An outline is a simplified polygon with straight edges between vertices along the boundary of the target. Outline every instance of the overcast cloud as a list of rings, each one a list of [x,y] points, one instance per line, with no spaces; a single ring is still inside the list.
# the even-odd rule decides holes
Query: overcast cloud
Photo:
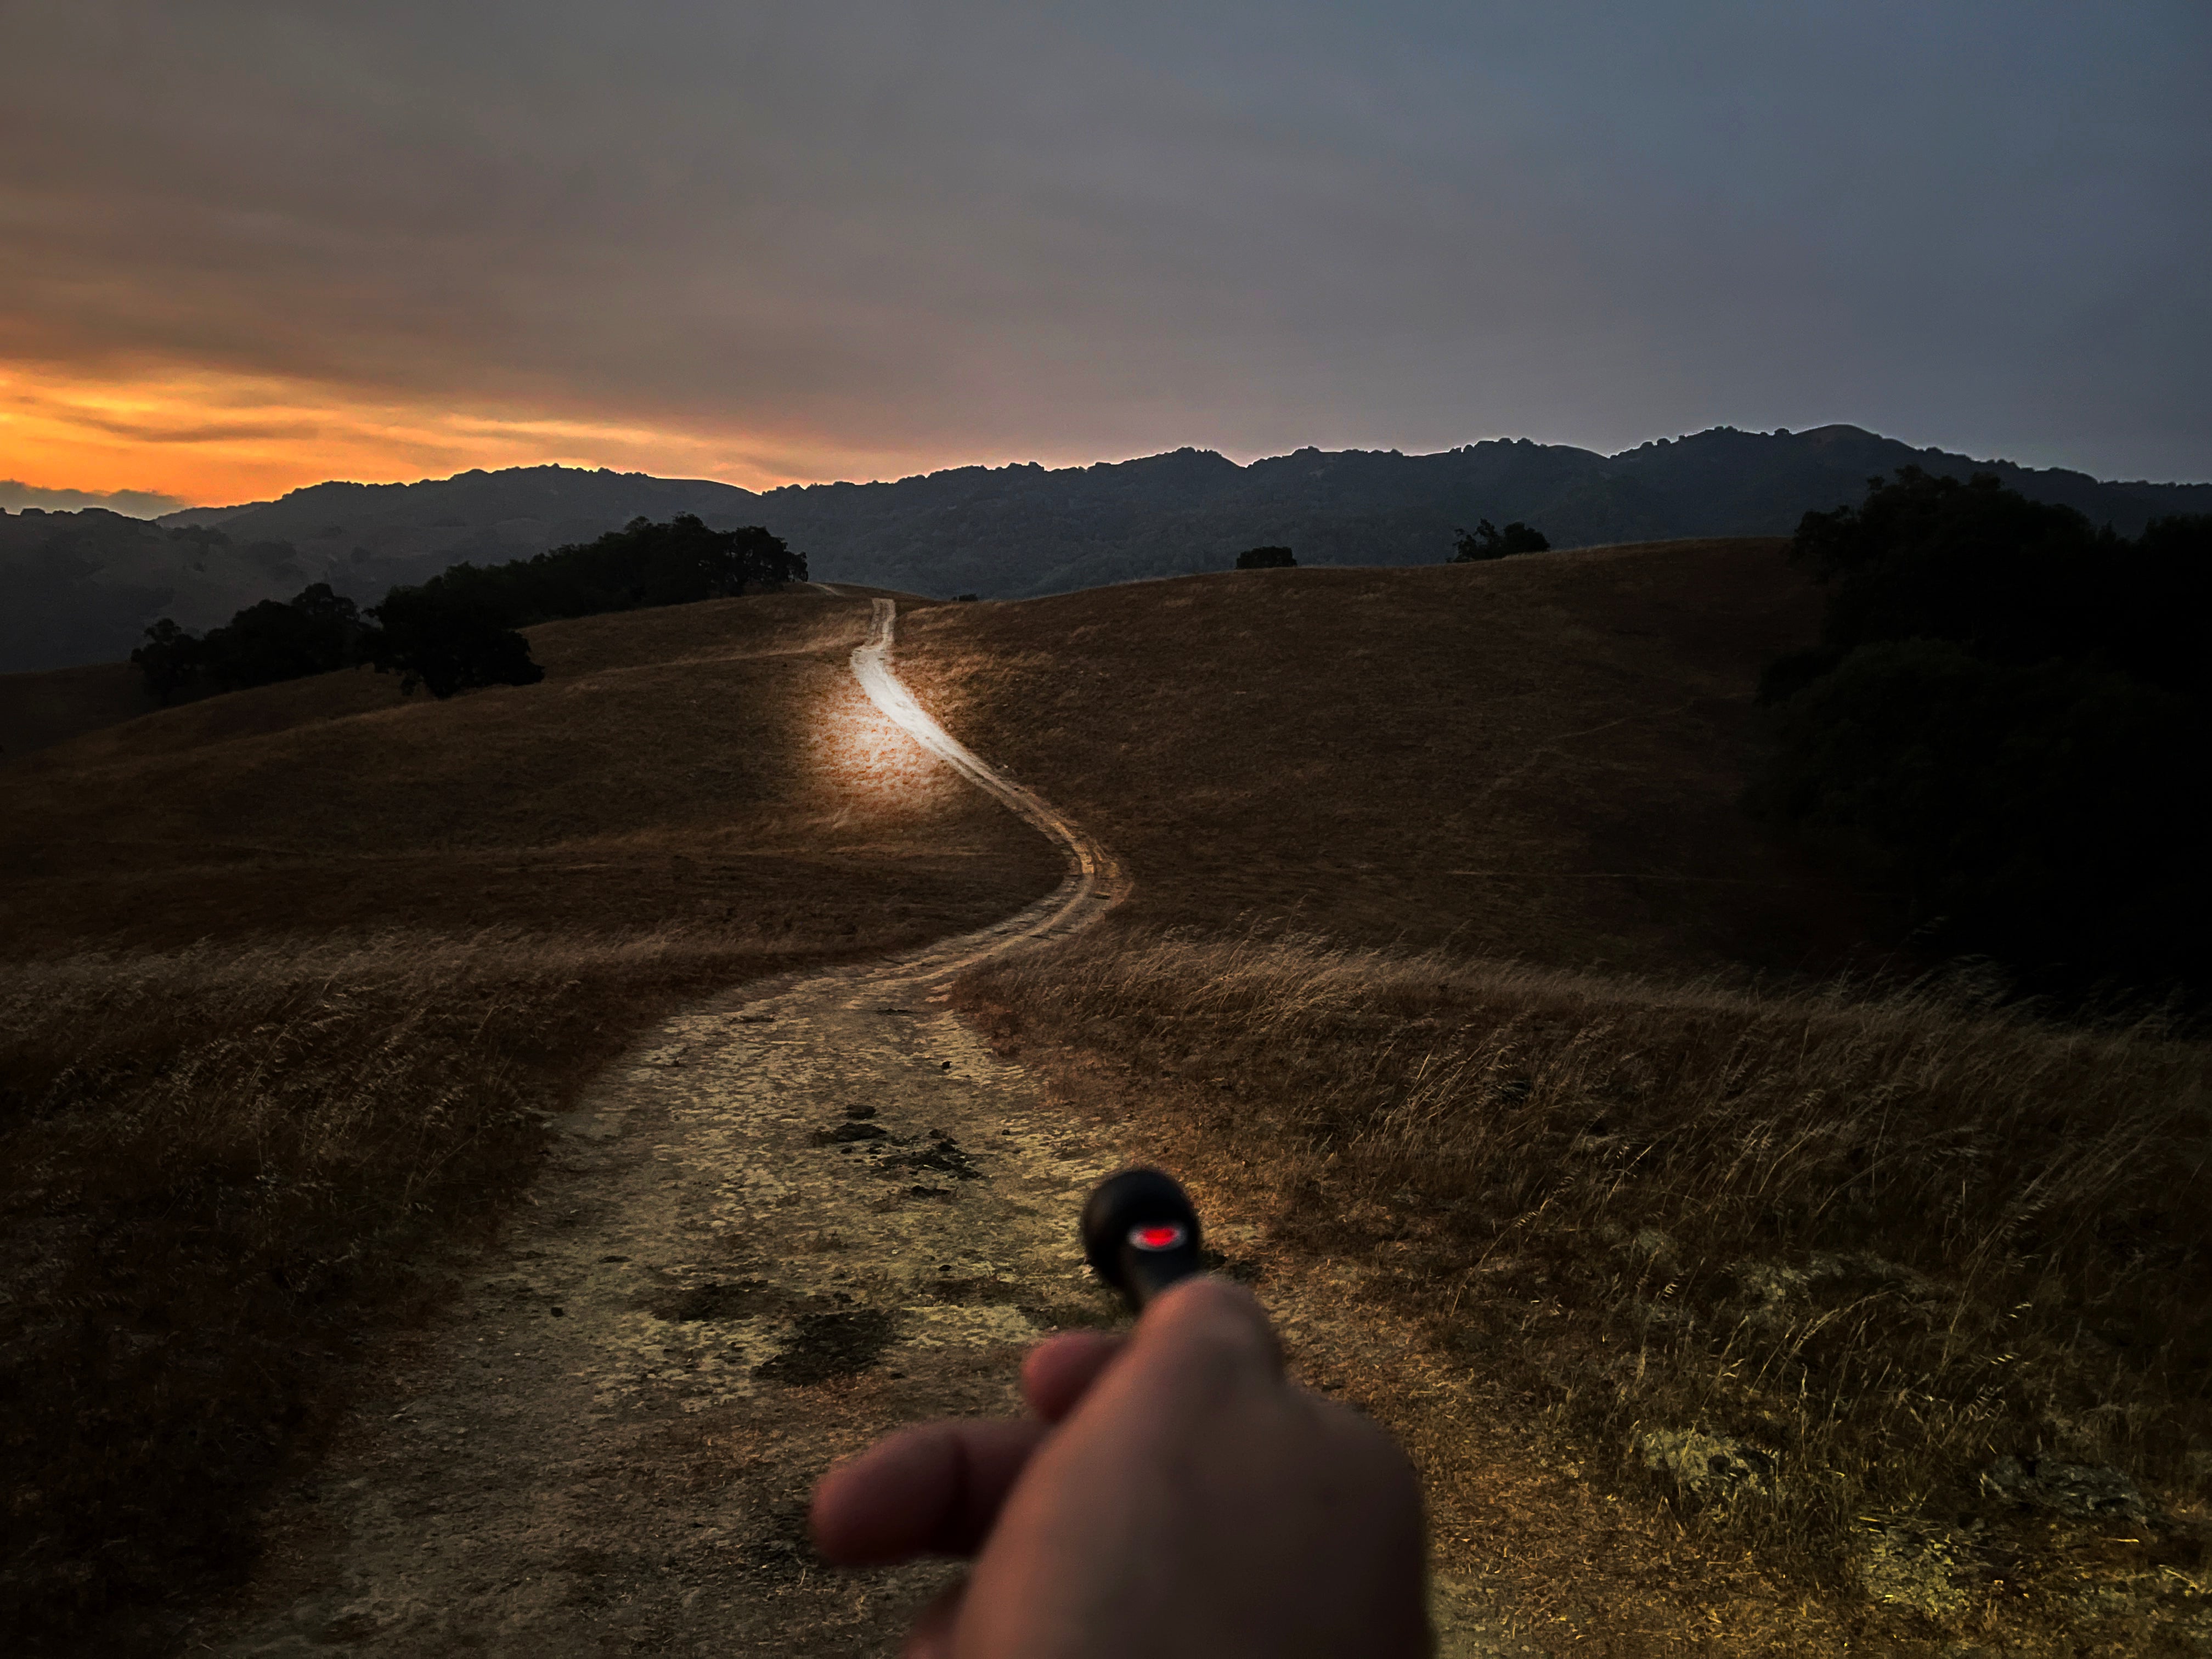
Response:
[[[0,358],[28,377],[261,376],[384,407],[487,409],[670,437],[671,471],[698,471],[699,441],[767,477],[894,472],[975,459],[1090,459],[1196,443],[1247,456],[1310,443],[1431,449],[1497,434],[1613,447],[1720,422],[1763,428],[1850,420],[1911,441],[2124,477],[2212,478],[2212,13],[2197,0],[2127,4],[1362,4],[629,3],[0,3]],[[99,414],[113,443],[255,442],[261,416],[230,409],[184,435]]]

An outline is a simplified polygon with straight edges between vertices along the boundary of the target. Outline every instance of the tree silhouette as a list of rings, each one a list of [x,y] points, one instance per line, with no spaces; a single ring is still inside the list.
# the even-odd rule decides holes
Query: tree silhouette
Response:
[[[807,560],[760,526],[716,532],[694,514],[682,514],[664,524],[639,518],[593,540],[489,568],[459,563],[418,586],[396,587],[364,618],[352,600],[317,582],[286,603],[269,599],[246,608],[202,638],[164,618],[131,656],[164,703],[195,678],[226,690],[296,678],[365,661],[402,675],[404,691],[424,685],[441,699],[477,685],[533,684],[544,677],[516,628],[538,622],[724,597],[807,579]]]
[[[1239,569],[1265,569],[1296,568],[1297,562],[1291,548],[1280,546],[1260,546],[1245,550],[1237,556],[1235,567]]]
[[[354,663],[363,628],[356,603],[334,592],[328,584],[317,582],[288,602],[264,600],[236,613],[228,624],[210,633],[200,644],[204,670],[218,687],[225,690],[270,684],[333,671]]]
[[[165,617],[146,630],[146,641],[131,655],[165,707],[188,684],[203,680],[221,691],[261,685],[332,671],[356,663],[364,627],[354,601],[335,593],[327,583],[317,583],[289,601],[264,600],[235,613],[228,623],[199,637]]]
[[[427,687],[434,697],[444,700],[464,690],[497,684],[528,685],[544,679],[544,670],[531,659],[527,641],[467,594],[433,585],[396,587],[369,613],[376,625],[363,639],[368,656],[379,672],[400,672],[402,693],[410,695],[418,684]]]
[[[738,595],[750,588],[773,588],[806,579],[806,558],[760,526],[716,532],[694,514],[681,514],[664,524],[640,518],[591,542],[561,546],[531,558],[486,568],[459,563],[424,586],[469,595],[471,605],[510,626]]]
[[[129,660],[140,670],[161,705],[167,708],[174,695],[200,673],[203,661],[202,641],[166,617],[145,629],[145,642],[132,651]]]
[[[1549,550],[1550,542],[1541,532],[1518,520],[1509,523],[1502,532],[1485,518],[1472,533],[1462,528],[1455,528],[1455,554],[1451,562],[1480,562],[1514,555]]]

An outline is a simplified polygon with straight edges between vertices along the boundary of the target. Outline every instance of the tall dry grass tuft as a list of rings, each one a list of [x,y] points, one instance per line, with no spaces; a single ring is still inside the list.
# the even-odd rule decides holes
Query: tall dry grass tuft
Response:
[[[2115,1466],[2167,1491],[2203,1481],[2212,1356],[2212,1204],[2205,1051],[2156,1029],[2048,1030],[1939,986],[1887,997],[1623,981],[1252,934],[1224,939],[1178,933],[1096,942],[979,977],[968,996],[1013,1027],[1120,1055],[1188,1116],[1194,1144],[1226,1149],[1283,1243],[1380,1268],[1379,1284],[1467,1363],[1534,1386],[1566,1427],[1637,1465],[1636,1448],[1727,1449],[1729,1477],[1692,1475],[1679,1492],[1771,1545],[1796,1544],[1829,1565],[1856,1517],[1971,1509],[1993,1459],[2027,1455]]]
[[[457,939],[397,933],[353,944],[206,947],[160,955],[88,954],[0,968],[0,1463],[9,1473],[0,1528],[0,1628],[62,1639],[119,1607],[159,1602],[222,1582],[251,1559],[256,1496],[331,1415],[355,1347],[375,1322],[405,1317],[440,1294],[446,1251],[492,1230],[539,1164],[541,1118],[675,996],[700,992],[773,961],[731,941],[664,934],[631,939],[551,939],[501,933]]]

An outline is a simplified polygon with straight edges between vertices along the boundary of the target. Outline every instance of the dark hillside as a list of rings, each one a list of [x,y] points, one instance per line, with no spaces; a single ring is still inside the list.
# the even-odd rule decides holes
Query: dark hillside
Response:
[[[202,939],[363,933],[393,927],[642,929],[743,918],[757,949],[790,932],[884,942],[1000,913],[1057,878],[1050,848],[951,776],[908,777],[902,739],[866,704],[845,665],[869,614],[864,601],[799,594],[719,601],[543,625],[529,634],[546,680],[440,702],[400,696],[396,677],[357,669],[216,696],[88,734],[0,767],[0,926],[21,952],[94,945],[169,950]]]
[[[641,515],[658,521],[693,512],[718,531],[760,525],[807,556],[816,578],[939,594],[1021,597],[1229,568],[1237,551],[1255,545],[1289,545],[1303,565],[1422,565],[1450,558],[1456,529],[1484,520],[1532,524],[1558,548],[1704,536],[1789,535],[1802,514],[1856,501],[1869,477],[1911,464],[1947,477],[1989,471],[2032,499],[2060,502],[2131,535],[2154,516],[2212,510],[2212,485],[2115,483],[1910,447],[1846,425],[1796,434],[1712,430],[1608,456],[1574,447],[1498,439],[1428,455],[1309,448],[1243,465],[1201,449],[1073,468],[967,466],[882,483],[791,486],[757,494],[724,483],[548,466],[466,473],[412,484],[324,483],[235,510],[191,508],[161,521],[199,539],[183,543],[112,514],[40,514],[0,520],[0,589],[14,601],[0,624],[0,672],[120,658],[157,614],[203,628],[262,598],[283,598],[317,580],[366,605],[394,584],[420,584],[456,562],[497,563],[595,538]]]
[[[1800,434],[1751,434],[1724,428],[1607,457],[1569,447],[1497,440],[1431,455],[1309,449],[1239,466],[1218,454],[1196,450],[1079,469],[969,468],[887,483],[791,487],[759,497],[760,520],[808,553],[829,580],[871,580],[928,592],[975,591],[988,597],[1021,597],[1146,577],[1225,568],[1238,549],[1256,544],[1291,545],[1303,564],[1425,564],[1450,557],[1455,528],[1482,519],[1534,524],[1559,547],[1711,536],[1788,535],[1802,513],[1855,501],[1869,476],[1910,464],[1960,477],[1990,468],[2031,497],[2062,501],[2130,534],[2154,515],[2212,508],[2212,485],[2112,484],[2071,472],[2033,470],[1911,447],[1844,425]]]
[[[197,527],[169,528],[100,508],[51,513],[28,508],[13,514],[0,510],[0,674],[122,660],[140,641],[143,629],[159,616],[170,614],[187,627],[210,627],[258,599],[292,592],[313,580],[291,545]]]
[[[2096,525],[2109,523],[2122,535],[2136,534],[2154,517],[2212,510],[2212,484],[2159,484],[2144,482],[2105,482],[2071,470],[2026,468],[2002,459],[1984,460],[1931,447],[1919,449],[1844,423],[1796,433],[1759,434],[1720,428],[1678,440],[1654,441],[1609,459],[1609,473],[1652,490],[1669,514],[1700,514],[1709,534],[1782,534],[1793,531],[1801,511],[1828,509],[1858,500],[1868,478],[1915,465],[1931,476],[1965,478],[1987,471],[2032,500],[2074,507]]]
[[[963,467],[880,483],[791,486],[757,494],[722,483],[549,466],[475,473],[410,485],[321,484],[211,521],[198,508],[164,522],[216,522],[234,539],[289,542],[337,585],[356,546],[384,579],[416,580],[456,559],[507,558],[592,537],[636,517],[694,512],[719,528],[759,522],[815,559],[817,576],[941,592],[972,588],[991,598],[1061,591],[1114,580],[1222,568],[1241,546],[1291,544],[1304,563],[1427,563],[1449,556],[1452,526],[1483,518],[1535,523],[1560,547],[1699,536],[1790,534],[1801,514],[1855,501],[1869,476],[1912,463],[1939,475],[1990,471],[2034,499],[2062,502],[2130,534],[2153,516],[2212,507],[2212,486],[2103,483],[2080,473],[2033,469],[1905,445],[1849,425],[1759,434],[1723,428],[1608,456],[1574,447],[1501,439],[1428,455],[1310,449],[1240,465],[1212,452],[1194,449],[1082,467]]]
[[[216,521],[233,538],[282,541],[295,545],[319,572],[330,569],[334,584],[351,592],[361,581],[418,582],[457,562],[501,562],[574,542],[586,542],[641,515],[659,522],[688,512],[714,520],[720,528],[757,521],[755,494],[729,484],[549,465],[465,473],[413,484],[322,483],[291,492],[278,501],[252,506]],[[199,515],[193,510],[166,518],[167,524]],[[337,575],[349,576],[355,587],[338,583]]]
[[[143,676],[128,663],[104,663],[42,672],[0,674],[0,761],[25,756],[86,732],[112,726],[155,710],[158,704]]]

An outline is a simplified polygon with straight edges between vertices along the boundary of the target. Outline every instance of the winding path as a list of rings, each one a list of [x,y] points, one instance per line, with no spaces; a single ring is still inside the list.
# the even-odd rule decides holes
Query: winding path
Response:
[[[896,601],[874,598],[870,635],[851,655],[852,671],[873,704],[921,746],[1062,846],[1071,863],[1070,873],[1054,892],[1000,924],[953,939],[902,962],[900,969],[910,976],[937,977],[1087,927],[1122,897],[1128,888],[1126,874],[1109,852],[1078,824],[992,767],[944,731],[893,673],[888,659],[896,627]]]
[[[803,1550],[804,1498],[823,1466],[896,1423],[945,1413],[1006,1412],[1018,1355],[1043,1328],[1113,1316],[1084,1267],[1072,1222],[1089,1187],[1120,1161],[1115,1151],[1048,1110],[1020,1067],[1001,1061],[943,1006],[950,975],[1088,926],[1127,889],[1121,868],[1095,839],[945,734],[890,671],[896,604],[880,598],[852,668],[875,705],[927,750],[1063,845],[1071,869],[1056,891],[1000,923],[889,962],[747,987],[669,1020],[557,1122],[557,1152],[526,1217],[470,1278],[440,1328],[421,1339],[279,1522],[270,1563],[240,1607],[197,1632],[196,1648],[234,1655],[488,1653],[551,1659],[616,1652],[787,1655],[890,1653],[910,1610],[944,1579],[943,1565],[830,1577]]]

